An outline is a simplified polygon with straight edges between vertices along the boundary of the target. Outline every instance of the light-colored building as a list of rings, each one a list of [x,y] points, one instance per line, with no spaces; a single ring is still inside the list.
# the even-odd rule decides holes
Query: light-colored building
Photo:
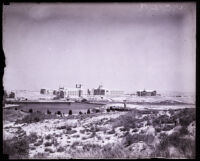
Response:
[[[124,91],[120,90],[117,90],[104,88],[101,86],[97,87],[99,88],[93,89],[92,88],[92,93],[93,95],[108,96],[120,96],[124,94]]]

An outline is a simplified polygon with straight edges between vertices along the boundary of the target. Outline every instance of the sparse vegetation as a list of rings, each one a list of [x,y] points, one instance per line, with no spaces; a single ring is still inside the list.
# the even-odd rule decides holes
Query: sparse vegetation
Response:
[[[73,115],[62,118],[48,114],[48,109],[46,115],[40,112],[36,112],[28,113],[22,120],[18,120],[18,123],[33,123],[41,121],[41,124],[45,123],[44,125],[45,135],[38,136],[39,132],[31,132],[27,137],[25,131],[22,130],[25,126],[25,130],[29,124],[17,125],[19,126],[14,128],[10,131],[15,131],[16,137],[12,139],[3,141],[4,152],[11,153],[12,158],[24,158],[28,157],[29,153],[35,153],[38,148],[44,148],[45,153],[39,153],[33,157],[34,159],[41,158],[48,158],[49,153],[59,152],[58,155],[63,155],[63,152],[73,158],[109,159],[120,158],[128,159],[129,158],[154,157],[179,158],[195,158],[195,137],[194,139],[195,122],[196,118],[194,109],[184,109],[159,111],[151,110],[138,110],[134,109],[128,112],[118,113],[119,112],[105,113],[105,119],[102,115],[91,112],[90,115]],[[41,120],[56,118],[60,120],[53,120],[43,121]],[[31,128],[38,125],[40,124],[30,124]],[[20,110],[16,111],[13,107],[13,112],[21,112]],[[48,128],[48,124],[53,121],[53,122]],[[4,129],[9,130],[9,126]],[[112,108],[110,111],[116,110]],[[77,139],[75,143],[73,139]],[[65,146],[61,146],[64,142]],[[114,117],[109,118],[109,117],[114,115]],[[47,132],[51,130],[49,134]],[[193,121],[194,125],[191,124]],[[99,118],[95,116],[100,116]]]

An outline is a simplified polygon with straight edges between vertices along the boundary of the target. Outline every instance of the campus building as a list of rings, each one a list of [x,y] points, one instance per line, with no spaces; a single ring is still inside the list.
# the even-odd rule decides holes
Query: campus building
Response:
[[[137,96],[156,96],[157,92],[154,90],[147,90],[149,91],[145,90],[139,90],[141,91],[137,91]]]

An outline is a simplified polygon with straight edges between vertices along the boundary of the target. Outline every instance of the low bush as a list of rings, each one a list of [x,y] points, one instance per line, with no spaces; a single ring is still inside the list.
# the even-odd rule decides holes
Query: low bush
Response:
[[[45,140],[46,139],[48,140],[52,138],[52,135],[49,134],[45,136]]]
[[[47,110],[47,114],[51,115],[49,114],[51,114],[51,110],[50,112],[48,108]]]
[[[83,150],[88,151],[96,150],[100,151],[101,147],[100,145],[96,144],[84,144],[83,146]]]
[[[106,109],[107,112],[110,112],[110,109]]]
[[[73,148],[79,145],[80,143],[81,142],[76,141],[74,142],[73,143],[71,146]]]
[[[107,134],[114,134],[115,132],[115,130],[113,129],[109,131],[108,130]]]
[[[127,134],[123,139],[122,142],[125,147],[129,146],[134,143],[137,142],[138,138],[137,139],[136,135]]]
[[[80,137],[80,135],[73,135],[72,137],[76,138]]]
[[[85,129],[79,131],[81,132],[79,133],[84,134],[85,133]]]
[[[52,144],[57,147],[59,144],[60,143],[58,143],[56,138],[52,138]]]
[[[82,141],[83,140],[89,139],[86,137],[82,137]]]
[[[133,132],[138,132],[138,129],[136,128],[131,131]]]
[[[182,126],[180,130],[180,134],[183,135],[187,135],[189,132],[187,128],[188,127]]]
[[[62,115],[61,111],[57,111],[56,114],[58,115]]]
[[[62,125],[64,126],[60,126],[56,128],[59,130],[64,129],[66,129],[66,126]]]
[[[28,157],[29,149],[29,144],[28,139],[26,136],[22,138],[19,138],[15,137],[9,140],[3,140],[3,154],[8,154],[10,159],[23,159]]]
[[[92,132],[92,134],[87,138],[92,138],[96,136],[96,132]]]
[[[50,148],[45,148],[44,152],[45,150],[45,152],[54,153],[54,151]]]
[[[69,115],[72,115],[72,110],[69,110]]]
[[[88,109],[87,112],[87,114],[90,114],[90,109]]]
[[[174,125],[165,124],[164,128],[161,130],[165,131],[168,131],[174,128]]]
[[[43,139],[41,139],[37,141],[34,145],[34,146],[38,146],[42,145],[43,141]]]
[[[161,128],[157,127],[156,129],[155,127],[156,132],[161,132]]]
[[[35,147],[31,147],[30,150],[35,150],[36,148]]]
[[[72,156],[73,158],[90,159],[110,159],[127,158],[131,158],[130,151],[127,150],[123,147],[119,145],[107,144],[103,146],[101,146],[94,144],[86,144],[88,145],[83,145],[83,150],[73,153]]]
[[[40,153],[40,152],[36,154],[32,157],[35,159],[46,159],[47,158],[49,154],[47,153]]]
[[[128,132],[131,127],[132,129],[136,128],[137,122],[139,120],[135,118],[135,114],[132,112],[129,113],[124,115],[122,115],[120,116],[113,121],[113,128],[120,127],[118,126],[123,126]]]
[[[68,134],[73,134],[77,132],[76,130],[67,130],[63,133]]]
[[[64,152],[66,150],[62,147],[58,147],[57,152]]]
[[[44,145],[45,147],[50,146],[54,143],[50,142],[46,142]]]
[[[176,132],[172,133],[172,134],[168,136],[169,135],[162,135],[160,138],[160,143],[157,148],[159,149],[161,153],[164,152],[168,151],[168,147],[173,146],[178,149],[181,154],[182,155],[186,157],[187,158],[194,158],[195,156],[195,141],[194,141],[190,139],[181,137],[182,134],[179,132]],[[169,155],[168,157],[170,157]]]
[[[29,109],[29,113],[32,113],[34,111],[31,109]]]
[[[130,152],[120,145],[116,145],[108,144],[104,146],[103,146],[101,151],[100,152],[100,156],[104,159],[117,159],[122,158],[120,159],[129,158],[130,154]]]
[[[179,119],[180,121],[180,125],[183,126],[188,126],[191,122],[196,121],[196,113],[195,108],[184,108],[186,109],[182,109],[176,112],[177,113],[172,116],[173,120],[175,120]]]
[[[28,137],[30,143],[34,143],[38,138],[38,137],[36,132],[34,132],[30,133],[30,135]]]

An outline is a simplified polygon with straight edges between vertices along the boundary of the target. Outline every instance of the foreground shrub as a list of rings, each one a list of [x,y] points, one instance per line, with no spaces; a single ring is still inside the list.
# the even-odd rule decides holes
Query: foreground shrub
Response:
[[[194,158],[195,156],[195,141],[188,138],[183,138],[181,133],[179,132],[175,132],[170,135],[162,135],[160,139],[160,143],[157,148],[160,152],[155,155],[168,155],[165,157],[171,157],[168,152],[168,148],[171,146],[177,148],[180,154],[176,154],[179,155],[185,156],[185,158]]]
[[[13,138],[9,140],[4,140],[3,143],[3,152],[4,154],[8,154],[10,159],[21,159],[26,158],[28,157],[29,149],[29,143],[27,137],[24,137],[20,139],[18,138]]]
[[[74,158],[89,159],[110,159],[127,158],[131,158],[130,153],[131,152],[127,150],[123,147],[119,145],[107,144],[103,146],[101,146],[94,144],[86,144],[88,145],[83,145],[83,150],[81,150],[77,152],[72,153],[72,157]]]

